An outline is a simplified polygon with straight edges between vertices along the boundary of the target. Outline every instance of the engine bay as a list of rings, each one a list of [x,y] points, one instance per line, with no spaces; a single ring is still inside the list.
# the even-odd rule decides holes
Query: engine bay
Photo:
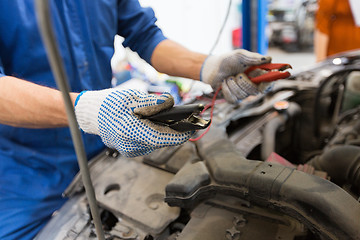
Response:
[[[210,131],[200,140],[158,150],[145,157],[125,158],[113,150],[108,149],[90,161],[89,166],[105,233],[107,239],[181,240],[188,239],[206,240],[267,239],[294,239],[298,240],[323,239],[360,239],[360,96],[351,90],[360,84],[360,51],[353,51],[324,61],[305,71],[296,73],[287,79],[277,81],[266,94],[253,97],[236,104],[220,101],[215,104]],[[78,174],[63,195],[70,199],[53,217],[35,239],[96,239],[96,234],[81,180]],[[195,103],[210,104],[212,94],[197,99]],[[211,114],[207,110],[202,117],[209,119]]]

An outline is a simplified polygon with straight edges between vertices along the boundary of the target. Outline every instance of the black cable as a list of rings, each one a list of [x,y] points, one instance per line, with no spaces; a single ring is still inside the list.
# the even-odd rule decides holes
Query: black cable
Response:
[[[214,44],[209,53],[210,56],[217,45],[221,36],[228,19],[232,3],[232,0],[229,0],[229,2],[226,15],[221,28],[220,29],[216,40]]]
[[[228,19],[232,3],[232,0],[229,0],[228,9],[227,7],[227,12],[222,25],[217,36],[216,40],[213,45],[209,53],[210,56],[217,45],[221,36],[225,26]],[[190,92],[192,89],[195,83],[195,81],[193,80],[190,85],[188,92]]]
[[[74,108],[69,94],[70,90],[68,84],[68,80],[56,40],[52,27],[48,0],[36,0],[36,13],[37,13],[39,29],[47,51],[47,55],[49,59],[50,65],[56,81],[56,83],[62,94],[64,101],[72,138],[84,186],[96,230],[98,239],[105,240],[105,239],[99,212],[96,201],[95,194],[90,175],[87,158],[77,121],[75,115]]]

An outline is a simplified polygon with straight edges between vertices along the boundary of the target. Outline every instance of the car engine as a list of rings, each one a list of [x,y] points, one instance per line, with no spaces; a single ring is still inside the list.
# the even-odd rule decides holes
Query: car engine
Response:
[[[185,240],[289,239],[299,240],[326,239],[360,239],[360,51],[351,51],[328,59],[304,71],[295,73],[287,79],[277,81],[266,94],[249,98],[235,105],[222,101],[216,102],[210,131],[200,140],[158,150],[145,157],[125,158],[113,150],[108,149],[90,161],[89,165],[106,239],[161,240]],[[52,239],[65,240],[96,239],[96,234],[81,180],[78,174],[63,195],[70,198],[39,234],[36,239]],[[211,102],[211,95],[199,98],[194,102],[206,105]],[[207,110],[202,117],[211,118]]]

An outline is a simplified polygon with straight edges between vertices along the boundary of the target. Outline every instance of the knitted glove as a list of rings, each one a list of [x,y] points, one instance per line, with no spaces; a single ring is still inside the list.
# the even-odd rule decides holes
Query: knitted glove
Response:
[[[106,146],[116,149],[123,155],[129,157],[133,157],[147,154],[158,148],[182,144],[190,138],[193,132],[180,133],[167,127],[158,125],[153,123],[149,120],[140,118],[140,116],[150,116],[173,106],[174,102],[172,97],[168,92],[160,96],[150,95],[134,90],[127,90],[107,89],[98,91],[86,91],[79,94],[75,103],[75,113],[80,127],[84,132],[99,135]]]
[[[236,103],[236,102],[249,96],[250,95],[257,95],[266,92],[272,88],[273,84],[268,82],[263,82],[259,84],[256,84],[249,80],[246,74],[242,73],[237,75],[229,77],[222,82],[222,92],[226,100],[231,103]],[[268,72],[264,70],[258,69],[250,73],[250,77],[255,77],[266,73]]]
[[[209,56],[203,64],[200,75],[201,77],[201,81],[211,85],[215,91],[221,85],[224,97],[231,102],[235,102],[251,95],[260,93],[264,87],[259,90],[259,86],[253,83],[247,78],[245,74],[237,75],[244,72],[249,66],[258,65],[271,62],[271,57],[265,56],[242,49],[238,49],[226,54],[216,56]]]

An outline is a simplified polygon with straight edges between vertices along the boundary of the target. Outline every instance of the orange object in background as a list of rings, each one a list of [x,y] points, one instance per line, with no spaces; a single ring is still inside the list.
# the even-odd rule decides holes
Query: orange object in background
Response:
[[[360,48],[360,27],[356,27],[350,6],[348,0],[319,0],[318,6],[319,6],[316,16],[316,28],[321,32],[325,34],[329,37],[329,41],[327,51],[327,56],[328,56],[345,51]]]

